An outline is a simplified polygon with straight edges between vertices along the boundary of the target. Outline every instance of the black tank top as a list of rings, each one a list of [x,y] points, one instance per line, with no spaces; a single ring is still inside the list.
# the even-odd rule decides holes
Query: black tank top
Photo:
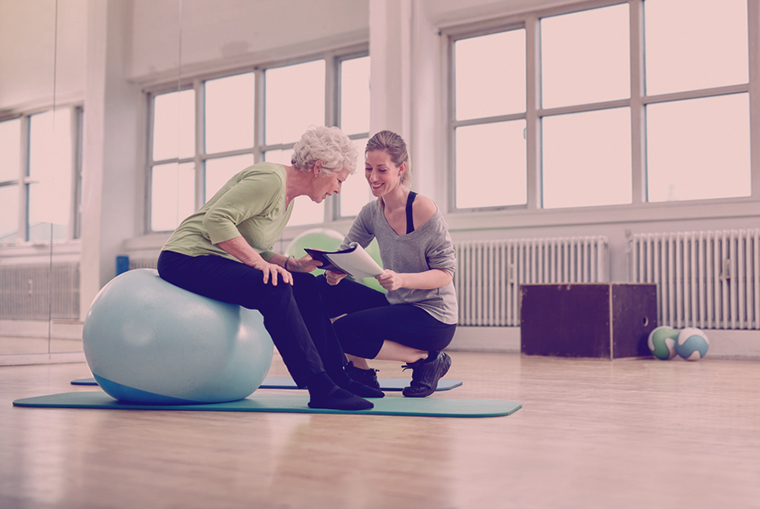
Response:
[[[413,210],[412,205],[414,201],[417,194],[410,190],[408,197],[406,205],[406,217],[407,229],[406,233],[408,234],[414,231],[413,216]]]

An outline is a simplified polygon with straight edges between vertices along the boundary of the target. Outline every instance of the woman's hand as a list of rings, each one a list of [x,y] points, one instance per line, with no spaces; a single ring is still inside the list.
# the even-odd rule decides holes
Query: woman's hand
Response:
[[[375,277],[379,283],[385,290],[390,291],[398,289],[404,286],[403,279],[403,275],[395,272],[391,270],[386,269],[383,274],[381,274]]]
[[[278,283],[278,274],[286,284],[293,284],[293,279],[291,274],[281,266],[267,261],[246,242],[242,236],[240,236],[218,243],[218,246],[245,264],[263,272],[263,281],[266,285],[270,280],[275,287]]]
[[[288,271],[278,265],[268,262],[262,258],[254,262],[250,266],[262,272],[263,274],[263,283],[266,284],[271,280],[272,286],[277,286],[278,282],[278,273],[284,283],[292,285],[293,283],[293,277]]]
[[[338,284],[347,274],[343,273],[335,272],[327,270],[329,271],[325,271],[326,280],[329,285],[334,286]]]
[[[298,272],[304,272],[306,273],[311,272],[318,268],[322,265],[321,261],[314,260],[311,256],[307,254],[301,258],[297,259],[293,257],[289,257],[286,262],[286,268],[291,271]]]

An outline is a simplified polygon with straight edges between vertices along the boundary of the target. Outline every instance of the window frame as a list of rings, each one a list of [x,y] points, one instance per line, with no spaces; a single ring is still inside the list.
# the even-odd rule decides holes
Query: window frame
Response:
[[[143,89],[147,111],[147,137],[144,176],[145,187],[144,192],[145,199],[143,228],[144,234],[165,234],[172,230],[151,230],[152,212],[151,208],[152,200],[151,176],[153,167],[160,164],[175,163],[193,163],[195,175],[195,206],[197,210],[204,202],[206,161],[231,156],[253,154],[254,163],[262,162],[267,151],[292,149],[296,142],[265,144],[265,71],[320,60],[325,60],[325,125],[332,126],[338,125],[340,117],[340,62],[369,55],[368,43],[335,50],[323,51],[291,58],[270,61],[185,77],[181,79],[148,86]],[[213,153],[206,152],[204,140],[205,118],[204,88],[206,81],[238,75],[246,73],[254,73],[254,140],[253,147]],[[193,157],[153,160],[154,124],[154,105],[156,96],[186,90],[195,90],[195,148]],[[339,195],[324,201],[324,217],[322,222],[302,226],[307,227],[347,219],[340,215]],[[349,135],[350,139],[359,139],[368,132]]]
[[[30,185],[36,182],[29,174],[30,166],[31,117],[37,115],[66,109],[70,111],[71,157],[70,165],[68,169],[71,173],[71,186],[69,190],[70,205],[65,238],[52,240],[54,244],[70,243],[78,240],[81,236],[82,219],[81,210],[84,109],[82,102],[51,105],[23,111],[0,117],[0,122],[10,121],[19,119],[20,143],[18,177],[0,182],[0,187],[17,186],[18,198],[16,241],[12,244],[0,244],[0,249],[22,248],[34,245],[50,245],[50,240],[40,241],[30,240],[29,207]]]
[[[591,0],[463,24],[438,27],[445,38],[444,64],[448,89],[444,91],[447,110],[446,134],[448,168],[447,213],[461,217],[506,216],[541,217],[545,219],[525,219],[526,224],[568,224],[599,221],[598,216],[602,212],[607,216],[603,222],[625,222],[639,218],[651,218],[656,211],[666,210],[677,213],[673,217],[687,218],[701,216],[727,215],[727,208],[747,203],[749,208],[760,200],[760,59],[760,0],[748,0],[748,55],[749,83],[646,96],[644,82],[644,0]],[[647,202],[646,147],[646,107],[651,104],[735,94],[747,93],[749,97],[750,131],[751,191],[748,197],[715,198],[666,202]],[[542,205],[542,153],[541,122],[546,117],[622,107],[631,108],[632,202],[628,204],[544,209]],[[624,99],[543,109],[541,102],[540,23],[543,18],[624,4],[629,6],[630,67],[631,97]],[[456,208],[456,127],[521,118],[526,120],[527,152],[527,204],[476,208]],[[456,80],[455,43],[460,40],[523,28],[526,32],[526,113],[457,121],[455,112]],[[502,220],[488,221],[495,226],[505,224]]]
[[[333,125],[342,128],[341,124],[342,112],[341,90],[342,78],[342,63],[349,60],[366,57],[370,57],[368,51],[353,51],[355,52],[342,54],[334,59],[333,66],[333,79],[334,87],[332,94],[334,107],[332,108],[333,116]],[[330,219],[334,222],[353,218],[357,216],[341,216],[341,194],[336,194],[329,201],[331,209]],[[352,141],[364,139],[369,139],[370,131],[354,133],[345,133]],[[360,153],[359,157],[361,161],[364,161],[364,154]]]

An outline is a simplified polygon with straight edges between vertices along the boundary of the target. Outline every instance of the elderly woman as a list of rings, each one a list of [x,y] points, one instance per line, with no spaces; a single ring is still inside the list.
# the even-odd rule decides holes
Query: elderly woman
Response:
[[[311,408],[358,410],[373,408],[372,403],[360,397],[382,397],[384,393],[351,380],[343,370],[346,359],[324,309],[314,276],[307,274],[319,266],[309,255],[297,260],[271,251],[290,218],[295,197],[304,195],[318,203],[341,190],[341,185],[354,170],[358,155],[351,141],[338,128],[316,127],[308,130],[294,147],[291,166],[271,163],[259,163],[245,169],[229,180],[202,208],[182,222],[163,247],[158,262],[158,271],[162,278],[184,289],[210,298],[259,310],[264,318],[264,324],[297,385],[308,388]]]
[[[443,350],[452,340],[456,329],[458,310],[455,290],[452,282],[457,263],[448,228],[436,205],[431,199],[410,190],[409,157],[405,142],[399,135],[389,131],[380,131],[369,140],[365,153],[365,175],[375,200],[364,206],[354,222],[341,247],[355,241],[366,248],[373,238],[377,239],[385,272],[376,278],[387,295],[353,281],[340,281],[346,275],[327,271],[319,284],[330,316],[337,318],[333,326],[350,361],[345,370],[352,379],[379,389],[375,370],[369,367],[367,359],[394,360],[406,362],[403,367],[413,369],[411,384],[402,391],[405,397],[427,397],[435,391],[440,380],[449,370],[451,359]]]

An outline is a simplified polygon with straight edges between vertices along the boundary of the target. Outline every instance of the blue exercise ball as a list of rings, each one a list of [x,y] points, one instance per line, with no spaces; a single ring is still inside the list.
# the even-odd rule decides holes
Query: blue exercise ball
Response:
[[[689,361],[696,361],[705,357],[709,348],[709,341],[705,333],[701,329],[690,327],[682,330],[679,334],[675,345],[675,349],[679,356]]]
[[[102,389],[117,400],[129,403],[152,404],[183,404],[214,403],[241,400],[253,393],[265,379],[273,358],[273,344],[259,312],[207,298],[182,289],[161,279],[155,269],[136,269],[120,275],[109,282],[97,295],[86,317],[83,332],[83,349],[89,368]]]

